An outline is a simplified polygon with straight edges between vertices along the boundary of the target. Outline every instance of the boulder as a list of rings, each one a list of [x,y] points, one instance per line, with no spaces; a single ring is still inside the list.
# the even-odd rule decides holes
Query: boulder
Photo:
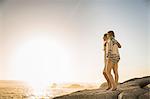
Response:
[[[105,90],[107,86],[107,83],[103,83],[100,87],[99,89],[85,90],[83,90],[71,93],[71,94],[66,95],[53,98],[54,99],[150,99],[150,76],[147,76],[139,78],[134,78],[126,81],[122,83],[118,84],[117,89],[118,90],[113,91]]]

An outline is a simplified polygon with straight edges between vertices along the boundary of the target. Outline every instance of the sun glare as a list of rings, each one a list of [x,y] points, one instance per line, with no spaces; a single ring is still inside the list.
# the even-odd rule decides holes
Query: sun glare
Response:
[[[12,65],[16,68],[12,68],[13,70],[15,79],[19,80],[23,80],[28,82],[35,88],[37,92],[35,93],[39,94],[43,94],[39,92],[43,92],[43,88],[47,87],[48,85],[49,84],[53,82],[59,82],[64,79],[62,78],[65,77],[69,77],[67,76],[68,71],[66,71],[69,65],[69,53],[61,43],[53,39],[46,37],[45,38],[39,37],[40,38],[35,38],[27,41],[20,45],[17,50],[14,54],[14,56],[12,60]]]

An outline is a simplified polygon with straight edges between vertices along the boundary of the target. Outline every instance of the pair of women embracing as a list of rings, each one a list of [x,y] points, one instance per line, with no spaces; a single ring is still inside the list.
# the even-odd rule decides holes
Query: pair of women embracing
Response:
[[[120,59],[119,50],[117,49],[122,47],[121,46],[119,42],[115,39],[115,35],[113,31],[108,31],[108,33],[104,34],[103,41],[104,39],[104,54],[105,66],[103,72],[103,74],[105,78],[106,79],[108,84],[108,88],[105,90],[111,90],[113,91],[117,89],[118,79],[119,79],[118,70],[118,63]],[[112,73],[111,75],[111,70],[113,70],[114,74],[115,77],[113,79]]]

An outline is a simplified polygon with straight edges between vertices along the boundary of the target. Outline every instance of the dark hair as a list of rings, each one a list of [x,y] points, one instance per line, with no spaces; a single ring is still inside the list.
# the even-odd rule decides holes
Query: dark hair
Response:
[[[115,36],[115,35],[114,31],[108,31],[108,35],[110,33],[114,38]]]
[[[105,33],[103,37],[107,37],[107,33]]]

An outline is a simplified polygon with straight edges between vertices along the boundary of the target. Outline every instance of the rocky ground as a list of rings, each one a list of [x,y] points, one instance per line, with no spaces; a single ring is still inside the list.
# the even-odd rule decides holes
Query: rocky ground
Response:
[[[136,78],[128,80],[122,83],[118,84],[117,89],[118,90],[112,91],[106,91],[105,89],[107,88],[107,84],[105,83],[102,84],[99,89],[86,90],[82,90],[80,91],[74,92],[70,94],[58,97],[52,98],[55,99],[150,99],[150,76],[146,76],[141,78]]]

